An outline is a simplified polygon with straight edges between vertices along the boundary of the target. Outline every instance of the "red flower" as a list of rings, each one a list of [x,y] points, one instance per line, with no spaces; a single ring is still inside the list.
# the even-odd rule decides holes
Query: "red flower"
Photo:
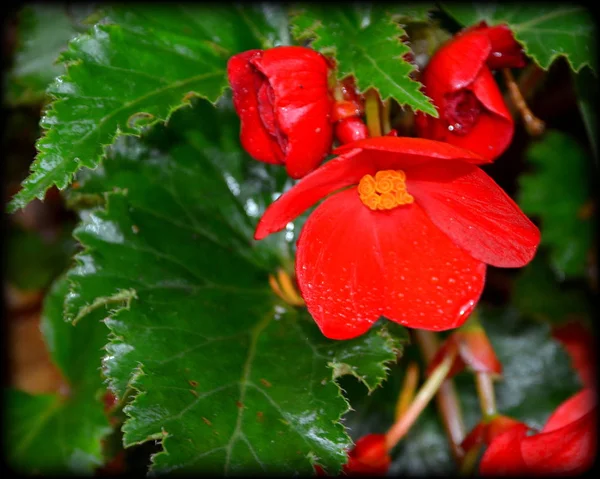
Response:
[[[524,66],[524,57],[510,30],[504,26],[487,27],[484,23],[459,33],[437,50],[424,70],[421,80],[425,88],[425,92],[438,108],[439,119],[420,113],[416,115],[415,123],[418,136],[447,142],[457,146],[471,150],[487,158],[493,160],[505,151],[512,138],[514,127],[513,120],[506,106],[490,69],[508,66],[515,67]]]
[[[443,143],[424,139],[386,136],[367,139],[342,146],[333,152],[340,155],[307,176],[270,205],[257,226],[255,238],[260,239],[280,230],[309,207],[331,194],[307,219],[297,243],[296,271],[299,287],[308,309],[325,336],[334,339],[349,339],[363,334],[381,316],[410,327],[434,330],[443,330],[460,326],[475,306],[484,284],[485,263],[502,267],[517,267],[526,264],[533,257],[540,238],[538,230],[494,181],[475,165],[488,161],[474,153]]]
[[[329,118],[333,102],[328,89],[329,64],[323,56],[313,50],[302,47],[275,47],[268,50],[250,50],[231,57],[226,68],[233,95],[233,104],[241,120],[240,140],[245,150],[255,159],[272,164],[285,164],[288,174],[294,178],[299,178],[311,171],[324,159],[331,149],[333,128]]]
[[[344,473],[349,476],[369,475],[378,476],[382,476],[386,474],[391,463],[391,458],[388,453],[385,443],[385,435],[381,434],[369,434],[359,439],[352,450],[348,453],[348,463],[343,466]]]
[[[571,358],[572,363],[580,378],[586,387],[595,388],[596,366],[596,354],[594,337],[594,333],[580,321],[573,321],[557,327],[553,330],[553,336],[562,343]]]
[[[572,475],[582,473],[591,467],[595,456],[596,448],[596,399],[591,389],[585,389],[561,404],[551,416],[540,433],[527,437],[528,427],[520,423],[494,439],[484,454],[480,464],[480,473],[484,475]]]

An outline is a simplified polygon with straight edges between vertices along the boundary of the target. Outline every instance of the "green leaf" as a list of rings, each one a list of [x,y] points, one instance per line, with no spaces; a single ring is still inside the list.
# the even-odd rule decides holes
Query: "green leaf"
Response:
[[[54,474],[74,473],[78,474],[91,473],[103,460],[101,442],[111,431],[100,396],[105,390],[99,368],[107,333],[106,326],[101,322],[107,312],[100,309],[96,310],[85,323],[75,328],[63,320],[62,307],[68,288],[68,284],[64,277],[55,283],[45,301],[41,327],[52,358],[61,371],[68,384],[68,390],[57,394],[32,395],[23,391],[9,390],[6,397],[7,439],[7,456],[10,466],[21,473]]]
[[[553,61],[560,56],[566,57],[572,69],[577,72],[585,65],[589,65],[593,70],[597,71],[596,42],[596,28],[589,10],[584,5],[562,3],[538,4],[503,4],[491,2],[487,3],[462,3],[442,4],[442,8],[464,26],[469,26],[484,20],[489,26],[505,23],[513,30],[515,37],[523,46],[526,53],[541,67],[547,71]]]
[[[593,241],[593,232],[592,215],[590,211],[591,201],[589,156],[573,138],[561,132],[552,130],[547,132],[540,142],[534,143],[526,152],[527,161],[534,166],[534,172],[522,175],[519,179],[520,191],[518,195],[518,202],[524,212],[529,215],[538,215],[541,220],[542,244],[548,246],[551,251],[550,261],[553,269],[559,278],[585,275],[588,257]]]
[[[35,4],[24,7],[19,13],[19,22],[17,32],[17,47],[12,66],[6,78],[7,84],[5,100],[10,105],[23,105],[40,104],[46,100],[46,88],[56,77],[64,72],[64,66],[55,62],[60,53],[66,49],[68,41],[78,33],[83,31],[84,27],[77,17],[91,12],[89,6],[77,6]]]
[[[513,309],[499,309],[481,308],[479,317],[503,367],[503,379],[495,383],[495,389],[498,411],[522,421],[535,428],[540,428],[560,403],[581,389],[581,385],[566,353],[560,343],[552,338],[549,324],[529,321]],[[392,452],[393,462],[388,474],[396,476],[450,475],[457,472],[435,403],[433,400],[409,431],[407,435]],[[354,381],[345,378],[341,386],[346,390],[353,410],[343,418],[354,440],[368,433],[383,433],[394,423],[394,406],[402,386],[405,363],[409,360],[418,360],[418,351],[411,347],[405,353],[400,364],[394,367],[383,387],[366,397]],[[474,377],[471,373],[463,372],[454,378],[467,432],[481,419]]]
[[[81,178],[81,195],[107,191],[103,208],[86,209],[75,235],[86,248],[78,257],[79,266],[68,273],[73,286],[65,306],[72,316],[84,323],[97,305],[127,302],[106,321],[113,335],[104,364],[111,387],[121,398],[129,389],[136,397],[125,409],[124,442],[127,447],[151,440],[162,440],[163,452],[153,456],[151,469],[162,472],[177,471],[311,473],[314,461],[335,472],[339,469],[351,444],[339,420],[348,407],[334,379],[343,373],[358,376],[371,391],[385,378],[386,364],[395,360],[406,335],[405,329],[378,325],[366,335],[350,342],[326,340],[308,314],[282,305],[268,285],[268,275],[278,265],[252,239],[256,208],[244,209],[249,193],[263,190],[257,183],[271,184],[272,179],[251,177],[249,181],[236,181],[229,171],[244,171],[244,165],[257,163],[241,152],[236,137],[231,135],[231,125],[239,125],[229,106],[212,111],[209,102],[201,101],[194,108],[178,110],[167,127],[157,128],[145,139],[121,138],[113,148],[101,168]],[[187,123],[187,131],[175,127]]]
[[[597,137],[598,123],[596,108],[598,96],[598,78],[590,68],[583,68],[579,73],[573,74],[575,88],[577,96],[577,101],[587,133],[595,160],[597,165],[598,159],[598,141]]]
[[[408,77],[415,68],[401,57],[411,51],[399,38],[405,33],[401,26],[393,21],[393,15],[387,11],[391,8],[374,5],[354,5],[324,6],[312,4],[303,7],[292,19],[292,35],[299,41],[311,40],[311,47],[335,58],[337,62],[338,77],[343,78],[354,74],[359,90],[364,91],[373,86],[378,90],[383,100],[392,97],[401,104],[437,117],[437,111],[428,98],[420,90],[421,84]],[[400,11],[396,6],[391,12]]]
[[[67,224],[56,238],[45,238],[39,232],[26,230],[16,226],[11,228],[7,237],[6,280],[21,290],[38,290],[46,288],[68,266],[70,258],[74,252],[74,242],[71,236],[71,228]]]
[[[52,84],[48,91],[55,99],[40,122],[46,133],[37,143],[38,154],[32,166],[32,173],[23,183],[23,189],[10,201],[9,210],[13,211],[22,207],[34,198],[41,198],[52,184],[63,190],[70,182],[74,172],[82,167],[95,168],[109,145],[120,135],[136,135],[145,127],[168,119],[174,110],[190,102],[191,97],[198,96],[214,102],[227,86],[226,64],[230,56],[241,51],[269,45],[282,30],[273,12],[263,9],[260,5],[207,7],[178,4],[173,6],[149,5],[114,8],[109,10],[107,18],[95,25],[90,33],[74,38],[60,58],[67,66],[67,73]]]
[[[553,272],[547,263],[545,251],[539,251],[531,263],[522,269],[513,286],[512,301],[513,305],[523,313],[537,319],[557,324],[565,323],[574,318],[591,318],[591,305],[585,293],[580,287],[568,286],[557,281]]]

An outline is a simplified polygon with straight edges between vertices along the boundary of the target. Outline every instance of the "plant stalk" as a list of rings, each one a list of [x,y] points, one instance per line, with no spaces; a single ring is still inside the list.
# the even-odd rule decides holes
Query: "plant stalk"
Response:
[[[453,352],[447,356],[431,374],[425,382],[404,414],[387,432],[385,441],[387,449],[390,450],[402,439],[414,423],[438,390],[450,370],[456,355],[456,351]]]
[[[381,104],[378,92],[374,88],[370,88],[364,93],[365,101],[365,110],[367,129],[370,137],[375,137],[382,136],[382,133],[380,117]]]
[[[454,383],[451,379],[446,379],[442,385],[436,397],[436,405],[441,415],[445,431],[450,443],[452,454],[456,461],[460,463],[464,454],[464,452],[460,446],[464,438],[466,433],[460,404]],[[415,330],[414,333],[417,342],[427,363],[432,360],[439,346],[439,342],[435,334],[429,331],[421,330]]]

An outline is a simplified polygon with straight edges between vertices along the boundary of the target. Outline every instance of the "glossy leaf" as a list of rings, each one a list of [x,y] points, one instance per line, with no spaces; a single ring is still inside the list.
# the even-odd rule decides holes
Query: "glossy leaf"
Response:
[[[593,216],[590,179],[591,160],[585,150],[571,137],[558,131],[548,131],[540,142],[533,144],[526,153],[527,160],[534,168],[533,172],[524,174],[519,178],[520,188],[518,202],[524,212],[529,215],[536,215],[541,219],[542,244],[550,248],[550,259],[552,267],[559,278],[581,276],[585,274],[593,241]]]
[[[13,60],[13,64],[6,78],[5,101],[11,105],[26,105],[43,103],[46,98],[46,88],[57,76],[64,73],[64,65],[55,63],[59,54],[66,49],[68,40],[85,29],[80,19],[93,11],[89,5],[77,5],[68,7],[60,4],[32,4],[24,7],[19,13],[17,34],[17,47]]]
[[[490,25],[506,23],[513,30],[515,37],[523,46],[527,54],[546,71],[557,57],[565,56],[574,71],[579,71],[584,65],[588,65],[595,71],[597,70],[596,29],[591,13],[584,5],[563,3],[536,4],[502,3],[456,3],[442,4],[442,8],[463,25],[469,26],[484,20]]]
[[[225,71],[228,58],[239,51],[271,45],[281,32],[280,19],[269,10],[263,10],[260,5],[207,7],[182,5],[142,5],[110,9],[105,19],[94,26],[90,33],[76,37],[59,59],[67,65],[67,72],[51,85],[47,91],[56,99],[40,122],[46,133],[37,143],[38,155],[32,166],[32,174],[24,181],[22,190],[13,198],[9,208],[13,211],[23,206],[36,197],[41,199],[45,191],[53,184],[63,189],[70,183],[73,173],[83,166],[93,168],[97,166],[105,147],[121,134],[135,135],[149,125],[169,118],[173,111],[189,102],[192,96],[200,96],[214,102],[228,85]]]
[[[245,195],[260,190],[256,184],[273,181],[269,177],[238,182],[228,171],[239,171],[253,162],[232,139],[231,124],[238,126],[230,107],[213,111],[209,103],[201,100],[193,109],[182,109],[174,115],[168,127],[156,128],[147,139],[121,138],[113,148],[100,169],[81,176],[73,204],[107,190],[104,207],[85,210],[75,234],[86,249],[78,257],[79,265],[68,274],[73,286],[66,310],[83,324],[97,305],[126,302],[126,308],[119,309],[106,321],[113,334],[104,364],[111,387],[120,398],[130,389],[136,397],[125,407],[124,442],[126,446],[161,439],[164,451],[152,457],[152,470],[163,472],[176,471],[311,473],[313,461],[332,471],[338,471],[351,444],[338,420],[348,406],[333,378],[352,373],[372,389],[380,384],[406,337],[404,330],[380,325],[358,340],[341,343],[325,339],[307,313],[282,305],[268,285],[268,275],[277,265],[252,239],[255,210],[244,210]]]
[[[407,105],[413,109],[425,112],[437,117],[437,111],[426,96],[419,90],[422,85],[408,77],[415,68],[401,57],[410,52],[410,48],[399,39],[405,33],[401,26],[394,22],[391,12],[399,12],[399,8],[390,9],[381,5],[332,5],[324,6],[313,4],[301,7],[292,20],[292,34],[299,41],[311,40],[311,47],[335,58],[340,79],[354,74],[359,90],[364,91],[371,87],[377,88],[383,100],[392,97],[402,105]]]
[[[7,459],[12,468],[20,473],[55,474],[89,474],[103,462],[101,441],[110,433],[111,429],[104,411],[101,396],[105,389],[100,371],[101,358],[108,331],[102,320],[108,313],[102,308],[96,310],[85,323],[74,327],[64,321],[62,312],[64,299],[68,289],[67,281],[63,278],[55,283],[46,300],[41,326],[52,359],[62,373],[68,385],[67,389],[56,394],[33,395],[19,390],[9,390],[6,399],[6,412],[7,424],[6,435]]]
[[[560,343],[551,337],[550,325],[528,321],[514,310],[500,310],[481,308],[479,317],[503,367],[503,379],[495,383],[497,406],[499,412],[523,421],[531,426],[540,428],[558,405],[581,388],[575,372],[570,365],[570,360]],[[394,476],[417,475],[450,475],[456,473],[457,468],[451,455],[447,439],[434,401],[433,400],[405,437],[392,452],[393,461],[389,474]],[[394,367],[387,381],[370,396],[364,396],[355,382],[348,378],[343,380],[342,385],[347,392],[353,410],[343,418],[354,440],[368,433],[384,433],[394,421],[395,402],[402,386],[404,368],[409,360],[418,360],[419,350],[411,347],[407,351],[400,364]],[[473,375],[467,372],[462,372],[454,378],[467,432],[482,418]]]

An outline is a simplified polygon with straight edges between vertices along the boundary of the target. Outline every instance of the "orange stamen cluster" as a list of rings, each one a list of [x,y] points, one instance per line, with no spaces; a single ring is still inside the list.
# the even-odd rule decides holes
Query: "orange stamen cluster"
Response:
[[[358,186],[358,191],[360,199],[366,206],[372,210],[389,210],[401,205],[410,204],[414,202],[414,198],[407,192],[406,185],[406,174],[401,170],[384,170],[376,172],[375,177],[368,174],[362,177]]]

